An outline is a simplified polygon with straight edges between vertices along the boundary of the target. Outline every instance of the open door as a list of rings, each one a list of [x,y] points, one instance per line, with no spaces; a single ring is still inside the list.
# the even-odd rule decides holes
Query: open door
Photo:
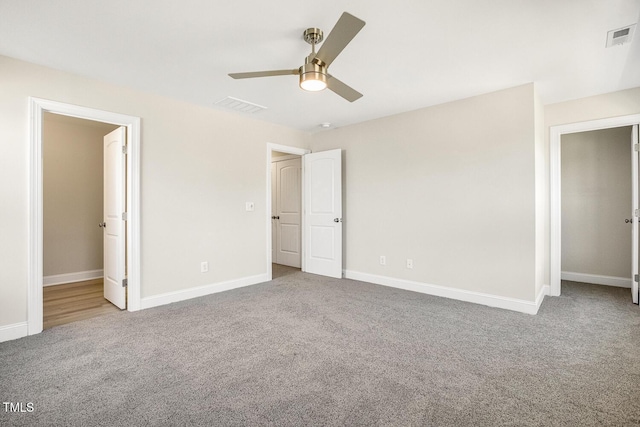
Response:
[[[271,166],[271,232],[271,245],[272,263],[277,263],[276,249],[277,247],[277,191],[276,192],[277,184],[277,174],[276,163],[272,161]]]
[[[305,221],[305,271],[311,273],[338,278],[342,278],[342,206],[341,149],[303,155],[304,167],[305,207],[304,215]]]
[[[104,266],[104,297],[122,310],[126,308],[125,265],[125,245],[126,241],[124,217],[125,207],[125,182],[124,178],[125,162],[126,132],[125,127],[120,127],[104,137],[104,191],[103,222],[99,225],[103,228]]]
[[[632,230],[632,277],[631,283],[632,299],[633,303],[638,304],[639,300],[638,289],[639,267],[639,259],[640,253],[639,249],[640,241],[640,224],[638,223],[640,219],[639,215],[640,211],[639,200],[639,175],[640,153],[638,150],[638,125],[632,125],[631,147],[632,155]]]
[[[275,168],[275,185],[275,205],[272,201],[272,210],[276,212],[272,217],[276,230],[275,239],[276,245],[273,259],[275,263],[297,268],[301,268],[301,186],[301,158],[274,162]]]

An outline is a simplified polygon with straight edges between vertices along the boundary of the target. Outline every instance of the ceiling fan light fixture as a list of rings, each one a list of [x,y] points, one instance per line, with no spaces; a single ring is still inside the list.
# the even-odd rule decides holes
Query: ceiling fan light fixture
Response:
[[[300,68],[300,82],[299,84],[302,89],[308,91],[319,91],[324,90],[327,86],[327,75],[324,67],[314,63],[307,63]]]
[[[315,92],[316,91],[320,91],[326,89],[327,85],[326,82],[326,78],[323,74],[319,74],[314,79],[306,75],[301,76],[300,82],[300,86],[303,90]]]

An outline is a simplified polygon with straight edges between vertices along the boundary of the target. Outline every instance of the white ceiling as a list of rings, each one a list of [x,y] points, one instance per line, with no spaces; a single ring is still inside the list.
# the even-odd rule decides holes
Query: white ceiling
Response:
[[[298,0],[55,0],[0,0],[0,54],[215,108],[214,102],[231,96],[269,107],[251,117],[309,131],[319,130],[319,123],[329,122],[338,127],[523,84],[534,81],[544,104],[640,86],[640,27],[632,43],[605,49],[607,31],[638,22],[640,15],[640,0],[411,0],[376,2],[370,0],[302,2]],[[351,104],[328,90],[312,94],[299,89],[296,75],[233,81],[227,73],[300,67],[311,47],[302,40],[302,32],[309,27],[320,27],[327,35],[344,10],[367,22],[363,29],[332,65],[329,72],[365,95]]]

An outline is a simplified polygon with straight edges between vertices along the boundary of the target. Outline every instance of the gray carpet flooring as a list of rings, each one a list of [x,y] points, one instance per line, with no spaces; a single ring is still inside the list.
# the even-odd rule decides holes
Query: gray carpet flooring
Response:
[[[0,426],[23,426],[264,425],[281,426],[343,425],[500,426],[623,426],[640,424],[640,308],[630,303],[629,290],[564,282],[562,297],[546,298],[537,316],[528,315],[349,280],[329,279],[283,268],[271,282],[133,313],[120,313],[52,328],[37,335],[0,344],[0,400],[33,404],[33,412],[13,413],[0,406]]]

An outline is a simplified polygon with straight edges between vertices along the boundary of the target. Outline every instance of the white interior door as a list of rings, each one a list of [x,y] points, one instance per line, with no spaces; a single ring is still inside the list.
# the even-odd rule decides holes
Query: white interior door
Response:
[[[120,127],[104,137],[104,204],[103,209],[104,215],[102,224],[104,237],[103,241],[104,251],[104,297],[122,310],[126,308],[126,288],[122,285],[126,274],[125,267],[125,224],[123,218],[123,212],[125,212],[125,182],[124,178],[125,162],[125,155],[122,148],[126,145],[126,132],[124,127]]]
[[[301,182],[301,162],[300,158],[276,162],[276,217],[275,221],[277,238],[276,257],[276,263],[293,267],[300,268],[301,264]]]
[[[277,175],[276,164],[274,161],[271,165],[271,213],[272,249],[271,247],[272,255],[272,262],[277,264],[277,257],[276,252],[278,236],[277,231]]]
[[[305,207],[304,217],[305,221],[305,271],[316,274],[339,278],[342,278],[342,198],[341,167],[341,149],[303,155],[304,167]]]
[[[631,149],[632,153],[632,216],[633,220],[632,225],[632,289],[632,297],[633,303],[638,304],[639,300],[638,289],[639,259],[640,253],[639,249],[640,241],[640,225],[638,222],[640,219],[637,214],[640,212],[639,199],[639,174],[640,152],[638,151],[638,125],[634,125],[632,128]]]

